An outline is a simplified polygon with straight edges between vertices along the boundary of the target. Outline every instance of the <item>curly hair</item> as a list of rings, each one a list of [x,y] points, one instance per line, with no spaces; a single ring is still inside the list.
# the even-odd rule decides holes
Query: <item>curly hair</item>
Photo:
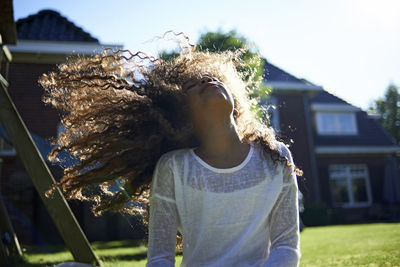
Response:
[[[146,205],[125,205],[129,201],[148,204],[149,188],[156,163],[162,154],[180,148],[194,147],[198,145],[185,105],[185,95],[181,86],[190,79],[197,78],[204,74],[214,76],[226,84],[230,89],[234,98],[234,105],[238,112],[235,116],[239,136],[242,142],[252,142],[261,144],[274,161],[283,163],[294,168],[300,176],[302,172],[280,154],[277,147],[274,130],[256,119],[251,110],[252,103],[248,96],[250,90],[256,89],[260,81],[254,81],[249,73],[241,74],[236,70],[241,67],[240,55],[243,51],[229,51],[217,53],[195,51],[193,47],[184,50],[175,58],[167,60],[150,57],[140,52],[133,54],[126,50],[111,52],[107,50],[101,55],[68,59],[66,63],[58,66],[58,71],[43,75],[39,82],[45,90],[43,101],[61,111],[62,117],[61,122],[66,128],[54,141],[57,146],[50,152],[49,159],[54,162],[58,160],[57,155],[63,151],[68,151],[80,161],[76,164],[65,168],[63,177],[49,190],[48,194],[57,187],[61,188],[68,199],[77,199],[95,201],[92,210],[97,216],[108,210],[142,214],[146,222],[148,217]],[[121,191],[112,192],[109,187],[116,184],[125,188]],[[101,190],[92,190],[94,186]]]

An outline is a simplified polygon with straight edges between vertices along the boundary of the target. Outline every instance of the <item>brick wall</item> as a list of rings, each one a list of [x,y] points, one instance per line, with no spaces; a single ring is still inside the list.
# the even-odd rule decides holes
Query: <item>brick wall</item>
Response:
[[[14,63],[10,64],[9,79],[9,93],[15,104],[22,118],[30,131],[44,138],[48,138],[57,134],[57,125],[59,121],[58,111],[48,106],[45,106],[41,99],[44,90],[38,85],[38,80],[41,75],[55,69],[55,64]]]
[[[304,110],[304,97],[302,93],[282,94],[274,93],[275,97],[277,98],[280,124],[280,132],[278,136],[286,143],[290,143],[290,139],[294,141],[290,148],[296,165],[303,170],[304,175],[298,179],[299,187],[304,196],[305,203],[313,200],[313,187],[311,173],[311,166],[309,144],[307,134],[305,111]]]

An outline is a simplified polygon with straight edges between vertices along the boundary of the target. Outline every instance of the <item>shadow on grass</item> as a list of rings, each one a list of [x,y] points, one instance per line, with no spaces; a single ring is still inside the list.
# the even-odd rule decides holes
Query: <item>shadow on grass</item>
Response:
[[[143,240],[127,240],[123,241],[93,242],[91,245],[94,251],[102,262],[106,263],[124,261],[124,262],[135,261],[141,261],[147,258],[147,249],[145,248]],[[39,247],[35,247],[23,246],[26,248],[25,261],[10,266],[18,266],[26,267],[41,266],[52,267],[69,259],[65,256],[64,252],[69,254],[65,246],[61,245],[55,245],[43,248]],[[176,251],[176,255],[182,255],[182,251]],[[56,253],[62,253],[59,255],[53,255]],[[69,261],[72,260],[71,256]]]
[[[68,251],[68,250],[65,245],[61,245],[55,245],[47,246],[49,245],[43,246],[35,246],[23,245],[23,247],[29,254],[33,254],[52,253],[56,253]]]
[[[129,254],[124,254],[109,256],[102,256],[100,257],[102,261],[139,261],[144,259],[147,258],[147,252],[139,252],[141,253]],[[176,256],[181,255],[183,255],[182,251],[177,251],[176,254]]]
[[[147,257],[147,253],[145,251],[144,253],[130,254],[124,254],[109,256],[102,256],[100,257],[102,261],[137,261],[145,259]]]
[[[135,240],[133,241],[129,240],[123,240],[125,241],[120,241],[100,242],[94,242],[91,244],[93,249],[105,249],[124,248],[131,248],[143,246],[145,245],[145,241],[141,240]]]

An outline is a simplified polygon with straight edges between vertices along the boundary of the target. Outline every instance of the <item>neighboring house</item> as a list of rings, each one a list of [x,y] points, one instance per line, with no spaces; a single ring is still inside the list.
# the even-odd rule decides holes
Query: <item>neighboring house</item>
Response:
[[[60,117],[57,111],[49,106],[45,106],[41,99],[44,91],[38,84],[39,77],[43,74],[55,70],[57,64],[65,62],[67,56],[74,54],[86,55],[101,52],[106,47],[121,49],[122,45],[108,44],[102,44],[95,38],[55,11],[49,10],[44,10],[16,22],[18,39],[16,45],[9,45],[13,58],[8,70],[9,92],[21,116],[41,151],[47,151],[51,148],[46,139],[58,135]],[[0,157],[4,160],[0,177],[1,185],[0,189],[6,203],[12,221],[19,238],[23,243],[36,242],[51,242],[61,240],[43,205],[13,148],[7,141],[4,133],[0,130]],[[71,202],[72,208],[79,222],[90,240],[126,238],[128,232],[131,238],[135,233],[132,231],[124,218],[115,218],[111,215],[95,219],[90,213],[88,205],[75,202]],[[60,169],[56,166],[50,166],[56,178],[61,176]],[[119,225],[124,227],[107,227],[111,222],[114,226]]]
[[[396,142],[371,115],[352,105],[303,79],[299,79],[265,61],[265,84],[274,88],[270,98],[263,103],[272,103],[277,107],[273,109],[271,123],[277,130],[279,136],[287,143],[293,142],[291,148],[296,163],[304,172],[304,177],[299,179],[299,186],[305,198],[305,213],[308,205],[312,210],[316,203],[323,204],[331,211],[329,222],[345,223],[350,222],[359,222],[380,219],[391,219],[400,217],[400,184],[397,154],[400,150]]]

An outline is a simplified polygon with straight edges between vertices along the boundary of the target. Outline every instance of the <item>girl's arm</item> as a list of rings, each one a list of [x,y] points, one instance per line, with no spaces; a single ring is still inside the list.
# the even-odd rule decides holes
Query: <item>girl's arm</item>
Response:
[[[173,174],[171,162],[167,157],[163,156],[158,162],[155,169],[151,188],[150,203],[149,236],[148,242],[147,265],[149,267],[161,266],[165,267],[174,266],[175,260],[176,234],[177,236],[178,215],[175,200]]]
[[[300,257],[299,230],[298,196],[298,190],[296,176],[292,168],[284,167],[283,174],[283,188],[271,212],[269,221],[271,242],[271,248],[269,257],[264,266],[285,267],[294,266],[298,266]],[[282,144],[282,154],[288,158],[293,164],[293,162],[290,152],[287,147]]]

